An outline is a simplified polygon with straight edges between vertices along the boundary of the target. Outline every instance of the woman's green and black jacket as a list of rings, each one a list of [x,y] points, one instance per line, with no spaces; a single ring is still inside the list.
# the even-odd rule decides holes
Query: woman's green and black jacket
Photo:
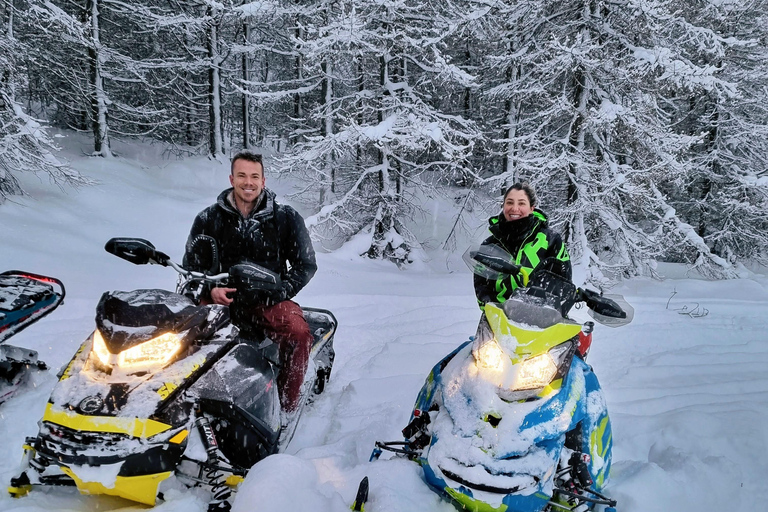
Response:
[[[514,221],[507,221],[502,213],[489,219],[489,230],[491,234],[481,245],[498,245],[511,255],[514,263],[521,266],[529,273],[546,261],[547,269],[560,275],[570,281],[573,276],[569,254],[560,234],[549,229],[547,215],[536,208],[528,217]],[[476,295],[481,308],[488,302],[504,303],[521,283],[516,280],[517,276],[506,276],[493,281],[475,274],[474,283]]]

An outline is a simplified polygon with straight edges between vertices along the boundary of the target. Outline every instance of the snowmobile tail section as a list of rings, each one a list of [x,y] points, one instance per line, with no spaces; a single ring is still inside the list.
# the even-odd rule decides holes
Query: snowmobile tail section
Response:
[[[32,369],[47,370],[46,364],[38,359],[38,353],[33,350],[2,344],[9,338],[54,310],[63,300],[65,293],[64,286],[58,279],[26,272],[12,270],[0,273],[0,403],[11,397],[23,384]]]
[[[62,282],[56,278],[15,270],[0,273],[0,344],[4,341],[51,312],[63,301],[65,294],[65,289]]]

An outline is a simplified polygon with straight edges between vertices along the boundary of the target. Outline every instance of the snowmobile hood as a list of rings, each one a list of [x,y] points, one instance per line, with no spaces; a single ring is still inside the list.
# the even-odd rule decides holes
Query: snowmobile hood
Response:
[[[167,332],[182,332],[202,324],[207,320],[208,306],[197,306],[188,297],[160,289],[148,289],[125,292],[119,291],[105,292],[97,305],[96,324],[110,352],[115,354]]]
[[[545,353],[552,348],[565,342],[577,335],[581,330],[581,325],[569,319],[562,318],[556,310],[550,308],[540,307],[517,301],[508,301],[501,307],[493,303],[486,304],[484,313],[487,320],[499,345],[505,350],[515,364],[526,358]],[[514,321],[510,318],[523,319]]]

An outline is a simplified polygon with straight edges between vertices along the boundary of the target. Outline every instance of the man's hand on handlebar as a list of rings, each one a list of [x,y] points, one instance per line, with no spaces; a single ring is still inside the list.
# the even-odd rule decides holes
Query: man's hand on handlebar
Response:
[[[211,290],[211,296],[212,302],[218,304],[228,306],[234,301],[232,297],[236,291],[236,289],[232,288],[216,287]]]

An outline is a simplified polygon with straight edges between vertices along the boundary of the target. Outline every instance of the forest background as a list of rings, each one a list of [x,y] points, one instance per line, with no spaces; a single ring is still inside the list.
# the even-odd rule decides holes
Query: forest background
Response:
[[[705,278],[738,277],[746,265],[768,264],[768,0],[516,0],[221,0],[0,0],[0,202],[23,193],[19,173],[36,172],[64,186],[88,184],[88,180],[61,160],[45,126],[80,130],[93,134],[93,157],[114,158],[112,139],[130,137],[164,143],[168,158],[204,154],[221,161],[243,146],[268,152],[268,172],[294,177],[305,185],[292,199],[303,201],[311,214],[305,219],[315,242],[331,250],[363,232],[371,236],[365,255],[407,265],[424,246],[412,231],[426,197],[446,196],[456,205],[453,231],[439,244],[451,251],[470,211],[499,202],[501,189],[517,181],[528,181],[539,190],[553,226],[563,233],[576,266],[583,269],[585,280],[605,286],[623,277],[653,274],[657,260],[690,263]]]

